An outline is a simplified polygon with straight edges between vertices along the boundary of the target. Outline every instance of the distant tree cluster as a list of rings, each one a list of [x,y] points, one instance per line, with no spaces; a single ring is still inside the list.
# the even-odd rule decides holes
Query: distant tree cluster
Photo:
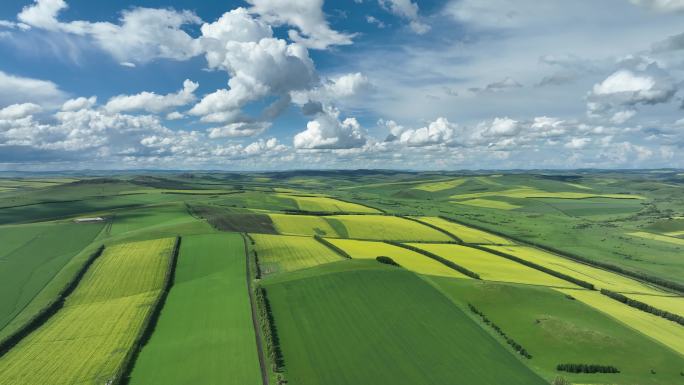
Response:
[[[399,264],[390,257],[384,256],[380,256],[376,257],[376,260],[381,263],[398,267],[401,267],[401,265]]]
[[[257,301],[262,330],[266,344],[267,351],[271,359],[273,366],[273,370],[276,372],[283,372],[284,368],[284,360],[280,344],[279,337],[272,313],[272,309],[266,291],[263,287],[258,287],[256,290],[256,301]]]
[[[483,313],[479,310],[473,305],[469,303],[468,305],[471,311],[476,314],[481,318],[483,322],[493,328],[498,334],[502,336],[511,347],[521,355],[527,359],[531,359],[532,355],[524,348],[518,343],[506,334],[499,326],[495,324]]]
[[[620,373],[620,371],[615,367],[608,365],[586,364],[559,364],[556,366],[556,370],[561,371],[573,373]]]
[[[386,243],[413,251],[422,254],[443,264],[451,268],[460,272],[465,275],[475,279],[480,280],[480,275],[470,270],[451,261],[430,252],[407,244],[403,244],[398,242],[392,241],[385,241]]]
[[[677,323],[684,326],[684,317],[674,314],[664,310],[659,309],[647,304],[627,297],[619,293],[615,292],[605,289],[601,289],[601,293],[609,297],[635,308],[655,315]]]

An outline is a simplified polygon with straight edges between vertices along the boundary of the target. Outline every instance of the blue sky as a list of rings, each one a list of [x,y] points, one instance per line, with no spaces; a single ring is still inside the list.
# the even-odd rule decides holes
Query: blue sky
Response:
[[[135,168],[261,170],[316,168],[485,169],[498,168],[627,168],[684,167],[684,0],[546,0],[362,0],[134,1],[98,2],[79,0],[4,0],[0,6],[0,169],[114,169]]]

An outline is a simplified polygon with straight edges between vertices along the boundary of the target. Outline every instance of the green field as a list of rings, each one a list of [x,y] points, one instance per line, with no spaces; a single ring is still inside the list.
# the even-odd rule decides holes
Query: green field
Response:
[[[470,303],[483,312],[531,353],[533,357],[529,362],[534,369],[551,379],[556,375],[555,365],[565,362],[600,362],[613,365],[620,369],[620,374],[587,374],[565,375],[575,383],[609,383],[650,384],[680,383],[682,380],[678,370],[683,359],[679,355],[630,328],[579,301],[573,301],[562,294],[550,289],[526,286],[517,286],[486,282],[435,279],[441,289],[455,301],[465,306]],[[651,369],[655,370],[655,375],[651,373]]]
[[[242,237],[236,234],[216,234],[191,236],[183,238],[173,287],[169,294],[152,338],[142,351],[132,372],[130,384],[229,384],[242,385],[259,384],[261,380],[253,326],[251,321],[250,308],[245,277],[245,251]]]
[[[254,249],[257,251],[259,264],[262,274],[266,275],[279,272],[291,271],[340,260],[341,256],[336,253],[332,250],[311,237],[252,234],[251,236],[255,241]]]
[[[453,383],[456,372],[459,384],[514,384],[529,385],[545,383],[456,307],[444,296],[427,283],[411,273],[376,263],[377,268],[372,269],[324,274],[325,266],[310,270],[308,277],[265,284],[272,305],[287,368],[288,382],[301,385],[316,384],[440,384]]]
[[[324,217],[301,215],[269,214],[270,217],[273,222],[278,233],[286,235],[295,235],[314,236],[312,235],[338,236],[338,234]]]
[[[101,232],[103,225],[96,224],[50,223],[52,224],[43,224],[0,227],[0,293],[0,330],[21,313],[34,298],[62,269],[72,258],[93,241],[96,236]]]
[[[522,206],[515,205],[507,202],[488,199],[482,199],[476,198],[478,199],[473,199],[462,201],[457,201],[454,203],[460,204],[479,207],[486,208],[490,208],[504,210],[513,210],[522,207]]]
[[[291,194],[278,194],[279,197],[291,199],[295,201],[299,209],[303,211],[322,212],[339,212],[362,213],[378,213],[378,210],[365,206],[353,203],[341,201],[337,199],[321,196],[307,196]]]
[[[31,334],[0,359],[0,369],[3,384],[72,384],[76,383],[103,384],[115,376],[132,346],[155,301],[159,297],[174,243],[172,238],[111,246],[93,264],[76,289],[67,299],[65,305],[41,327]]]

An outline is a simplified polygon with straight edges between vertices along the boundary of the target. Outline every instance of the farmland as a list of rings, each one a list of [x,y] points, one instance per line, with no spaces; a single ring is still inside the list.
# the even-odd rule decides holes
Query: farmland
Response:
[[[258,384],[260,380],[258,359],[250,316],[250,308],[244,276],[245,262],[245,252],[242,237],[237,234],[213,234],[185,237],[181,246],[174,286],[169,295],[152,338],[142,351],[131,374],[131,384],[150,384],[225,383],[225,378],[230,378],[233,384]]]
[[[118,245],[107,249],[93,265],[75,291],[67,299],[63,307],[40,328],[23,340],[0,360],[3,382],[8,384],[37,383],[63,384],[82,383],[104,383],[117,376],[157,298],[160,294],[171,256],[173,238]]]
[[[494,384],[657,385],[684,384],[684,327],[678,321],[684,314],[684,261],[681,257],[684,226],[684,198],[676,174],[643,172],[491,173],[419,173],[378,171],[292,172],[250,173],[188,173],[44,176],[0,180],[0,384],[159,384],[312,385],[361,384]],[[567,367],[611,369],[612,373],[578,373],[559,370]],[[181,247],[174,253],[175,239]]]

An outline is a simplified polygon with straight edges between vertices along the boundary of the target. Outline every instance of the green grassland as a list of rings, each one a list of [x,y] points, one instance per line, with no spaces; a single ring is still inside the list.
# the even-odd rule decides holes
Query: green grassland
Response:
[[[11,226],[0,226],[0,293],[0,330],[17,316],[69,261],[90,243],[101,231],[103,226],[99,224],[50,223],[46,224]]]
[[[577,383],[673,384],[682,382],[679,372],[682,361],[681,356],[599,311],[556,291],[545,288],[484,282],[441,279],[434,279],[442,290],[464,307],[471,303],[514,339],[531,352],[533,358],[529,360],[530,366],[548,378],[556,376],[555,366],[560,363],[579,362],[592,362],[610,364],[620,369],[621,374],[586,374],[564,375],[570,380]]]
[[[159,384],[227,384],[244,385],[259,384],[261,380],[253,326],[251,321],[250,308],[245,277],[245,251],[242,237],[236,234],[194,235],[183,238],[174,282],[152,337],[142,350],[133,370],[130,383],[150,385]]]
[[[260,234],[252,234],[251,236],[255,242],[254,248],[257,252],[261,274],[266,275],[281,272],[285,272],[315,266],[320,264],[332,262],[341,260],[341,256],[311,237],[274,235]]]
[[[74,292],[68,297],[64,306],[41,327],[27,337],[0,359],[0,369],[3,384],[29,384],[46,383],[58,385],[79,383],[102,384],[115,376],[132,345],[156,298],[160,295],[164,277],[167,271],[174,239],[160,240],[118,245],[107,249],[88,271]]]
[[[429,284],[410,272],[369,261],[379,267],[372,269],[358,270],[319,275],[315,270],[325,269],[327,265],[308,270],[309,277],[264,284],[271,302],[286,365],[288,381],[301,385],[314,384],[439,384],[454,383],[456,375],[460,384],[519,384],[529,385],[545,383]]]

